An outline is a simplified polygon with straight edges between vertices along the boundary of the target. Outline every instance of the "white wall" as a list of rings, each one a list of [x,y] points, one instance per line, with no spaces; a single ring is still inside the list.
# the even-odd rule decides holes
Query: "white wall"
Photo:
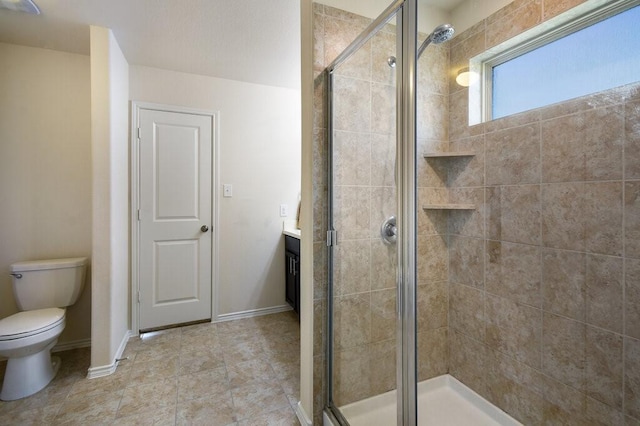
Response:
[[[390,0],[318,0],[319,3],[343,10],[372,19],[376,18],[393,2]],[[436,7],[425,4],[425,1],[418,0],[418,30],[428,34],[437,26],[445,23],[449,23],[450,15],[446,12]]]
[[[91,127],[93,192],[92,207],[93,216],[92,241],[93,262],[92,275],[92,336],[91,371],[113,365],[119,348],[128,331],[129,307],[129,276],[128,260],[129,256],[128,197],[128,135],[129,131],[128,118],[128,65],[111,31],[106,28],[91,26],[90,31],[91,57]]]
[[[17,312],[9,275],[9,265],[17,261],[91,255],[91,179],[90,80],[89,58],[85,56],[35,48],[0,43],[0,183],[0,319]],[[67,310],[67,325],[58,343],[78,342],[90,338],[91,281],[88,277],[81,299]]]
[[[130,66],[130,100],[188,107],[219,112],[218,134],[219,160],[218,168],[219,184],[233,184],[233,198],[222,198],[222,189],[218,187],[219,225],[218,299],[215,308],[220,315],[285,305],[284,294],[284,253],[282,231],[282,219],[279,215],[279,204],[289,204],[289,219],[295,219],[300,187],[300,91],[138,66]]]
[[[455,27],[458,34],[466,30],[474,25],[502,8],[514,0],[466,0],[455,8],[451,14],[452,25]]]

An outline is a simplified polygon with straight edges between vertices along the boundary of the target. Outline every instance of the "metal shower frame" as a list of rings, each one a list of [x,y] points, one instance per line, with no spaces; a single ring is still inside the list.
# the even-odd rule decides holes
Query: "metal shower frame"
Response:
[[[398,426],[413,426],[417,424],[417,400],[416,301],[417,275],[416,264],[417,242],[417,205],[416,176],[417,170],[416,135],[416,73],[418,52],[417,37],[417,0],[394,0],[379,17],[374,20],[325,70],[327,115],[328,165],[328,188],[333,186],[333,108],[333,74],[337,67],[350,57],[383,27],[395,14],[397,21],[397,50],[401,56],[396,73],[396,143],[397,231],[397,270],[396,279],[397,301],[397,320],[396,324],[397,352],[396,365]],[[333,401],[333,302],[332,297],[327,297],[326,382],[325,406],[331,416],[341,424],[348,424]],[[333,295],[333,272],[334,252],[338,236],[334,227],[333,206],[333,190],[328,190],[328,228],[327,235],[328,257],[328,294]]]

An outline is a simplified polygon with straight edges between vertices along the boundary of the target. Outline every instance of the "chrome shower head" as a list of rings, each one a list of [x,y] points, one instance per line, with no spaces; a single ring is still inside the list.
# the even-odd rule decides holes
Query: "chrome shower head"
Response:
[[[439,44],[443,43],[449,40],[453,37],[455,31],[453,27],[449,24],[442,24],[435,28],[418,49],[417,56],[419,59],[423,52],[430,43]]]
[[[453,27],[449,24],[444,24],[435,28],[429,37],[430,40],[435,44],[439,44],[447,41],[453,37],[455,31]]]

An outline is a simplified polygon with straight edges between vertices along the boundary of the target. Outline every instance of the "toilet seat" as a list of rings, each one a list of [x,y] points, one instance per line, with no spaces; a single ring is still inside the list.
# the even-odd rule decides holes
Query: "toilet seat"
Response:
[[[5,341],[25,338],[45,332],[59,325],[65,318],[65,310],[60,308],[48,308],[21,312],[0,320],[0,341]]]

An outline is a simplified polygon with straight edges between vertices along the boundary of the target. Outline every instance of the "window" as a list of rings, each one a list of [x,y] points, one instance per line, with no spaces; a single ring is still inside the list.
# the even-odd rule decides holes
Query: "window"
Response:
[[[472,59],[480,63],[480,71],[484,76],[480,83],[484,102],[483,121],[496,119],[528,110],[640,81],[640,8],[637,1],[619,1],[610,3],[608,8],[583,13],[576,19],[576,11],[570,11],[573,18],[549,29],[551,22],[542,25],[544,34],[522,35],[515,46],[509,46],[510,42],[493,50],[492,57]]]

